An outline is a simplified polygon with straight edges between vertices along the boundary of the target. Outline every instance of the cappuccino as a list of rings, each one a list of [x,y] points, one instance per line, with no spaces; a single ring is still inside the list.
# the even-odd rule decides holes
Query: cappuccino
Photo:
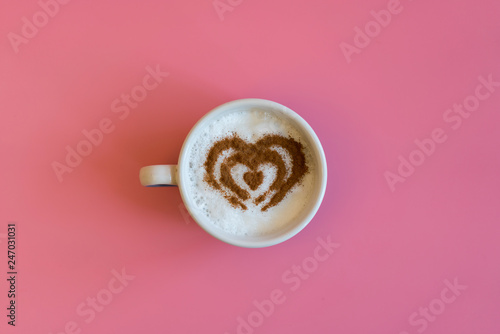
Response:
[[[275,112],[257,108],[244,108],[231,111],[202,128],[187,151],[188,163],[185,190],[193,200],[192,210],[198,215],[202,215],[215,226],[232,235],[256,237],[279,231],[299,215],[306,205],[314,190],[316,168],[309,143],[292,120]]]

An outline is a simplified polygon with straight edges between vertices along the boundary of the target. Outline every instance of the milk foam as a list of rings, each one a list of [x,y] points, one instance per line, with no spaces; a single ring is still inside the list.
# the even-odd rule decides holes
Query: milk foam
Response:
[[[194,210],[208,218],[214,225],[231,234],[241,236],[257,236],[271,233],[283,227],[297,216],[311,195],[313,188],[315,169],[309,146],[300,133],[289,121],[265,110],[252,109],[235,111],[224,116],[203,129],[190,150],[187,189],[195,204]],[[296,184],[280,203],[261,212],[262,204],[256,205],[250,200],[244,202],[248,210],[233,207],[220,192],[214,189],[204,181],[206,171],[204,167],[206,156],[212,145],[219,140],[235,134],[249,143],[254,143],[267,134],[276,134],[286,137],[291,137],[302,144],[309,171],[305,174],[300,183]],[[263,182],[257,189],[253,190],[243,181],[243,176],[249,167],[240,164],[233,167],[231,173],[237,184],[249,192],[253,199],[266,192],[276,177],[276,167],[270,164],[263,164],[258,167],[264,174]],[[288,172],[286,177],[290,177],[291,165],[291,158],[287,150],[280,147],[273,147],[283,158]],[[223,160],[232,153],[230,148],[218,158],[214,174],[218,180],[220,174],[219,167]],[[268,203],[269,195],[263,203]]]

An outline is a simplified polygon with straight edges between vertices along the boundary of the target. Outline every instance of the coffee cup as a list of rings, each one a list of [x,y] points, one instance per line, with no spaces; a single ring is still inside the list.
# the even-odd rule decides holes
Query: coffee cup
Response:
[[[327,182],[326,158],[321,143],[313,130],[302,117],[290,109],[278,103],[262,99],[242,99],[226,103],[210,111],[195,124],[185,139],[177,165],[153,165],[140,168],[140,183],[145,186],[178,186],[184,205],[194,220],[206,231],[213,236],[232,245],[251,248],[272,246],[287,240],[302,230],[314,217],[323,199]]]

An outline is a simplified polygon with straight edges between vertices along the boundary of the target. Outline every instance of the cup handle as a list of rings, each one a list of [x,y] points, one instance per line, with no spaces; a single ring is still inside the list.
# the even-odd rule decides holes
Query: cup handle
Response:
[[[151,187],[160,186],[177,186],[177,165],[152,165],[150,166],[142,167],[140,170],[140,181],[143,186]]]

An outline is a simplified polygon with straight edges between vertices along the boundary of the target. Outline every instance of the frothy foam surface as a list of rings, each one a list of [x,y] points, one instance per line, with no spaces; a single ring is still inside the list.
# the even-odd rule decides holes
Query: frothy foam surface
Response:
[[[294,219],[303,208],[312,192],[316,167],[313,162],[309,145],[303,138],[300,132],[286,119],[266,110],[252,109],[233,111],[202,129],[189,152],[189,161],[188,178],[186,183],[187,190],[194,201],[194,210],[209,219],[214,225],[228,233],[239,236],[258,236],[268,234],[280,229]],[[246,210],[234,206],[226,199],[232,195],[229,189],[218,191],[206,182],[206,170],[204,165],[209,151],[214,143],[235,134],[240,138],[249,143],[255,143],[260,139],[269,134],[278,135],[289,138],[301,143],[308,170],[299,183],[294,185],[282,201],[264,211],[261,210],[272,194],[268,194],[265,200],[256,204],[255,199],[265,194],[278,176],[276,166],[268,163],[262,163],[253,171],[243,164],[237,164],[230,169],[231,175],[237,185],[248,192],[252,200],[245,201]],[[290,177],[293,159],[286,149],[277,146],[269,148],[275,151],[281,156],[286,167],[286,178]],[[234,149],[230,148],[219,155],[215,164],[214,172],[215,178],[220,178],[220,167],[224,160],[233,154]],[[256,189],[251,189],[244,176],[247,172],[263,173],[257,177],[260,183]]]

